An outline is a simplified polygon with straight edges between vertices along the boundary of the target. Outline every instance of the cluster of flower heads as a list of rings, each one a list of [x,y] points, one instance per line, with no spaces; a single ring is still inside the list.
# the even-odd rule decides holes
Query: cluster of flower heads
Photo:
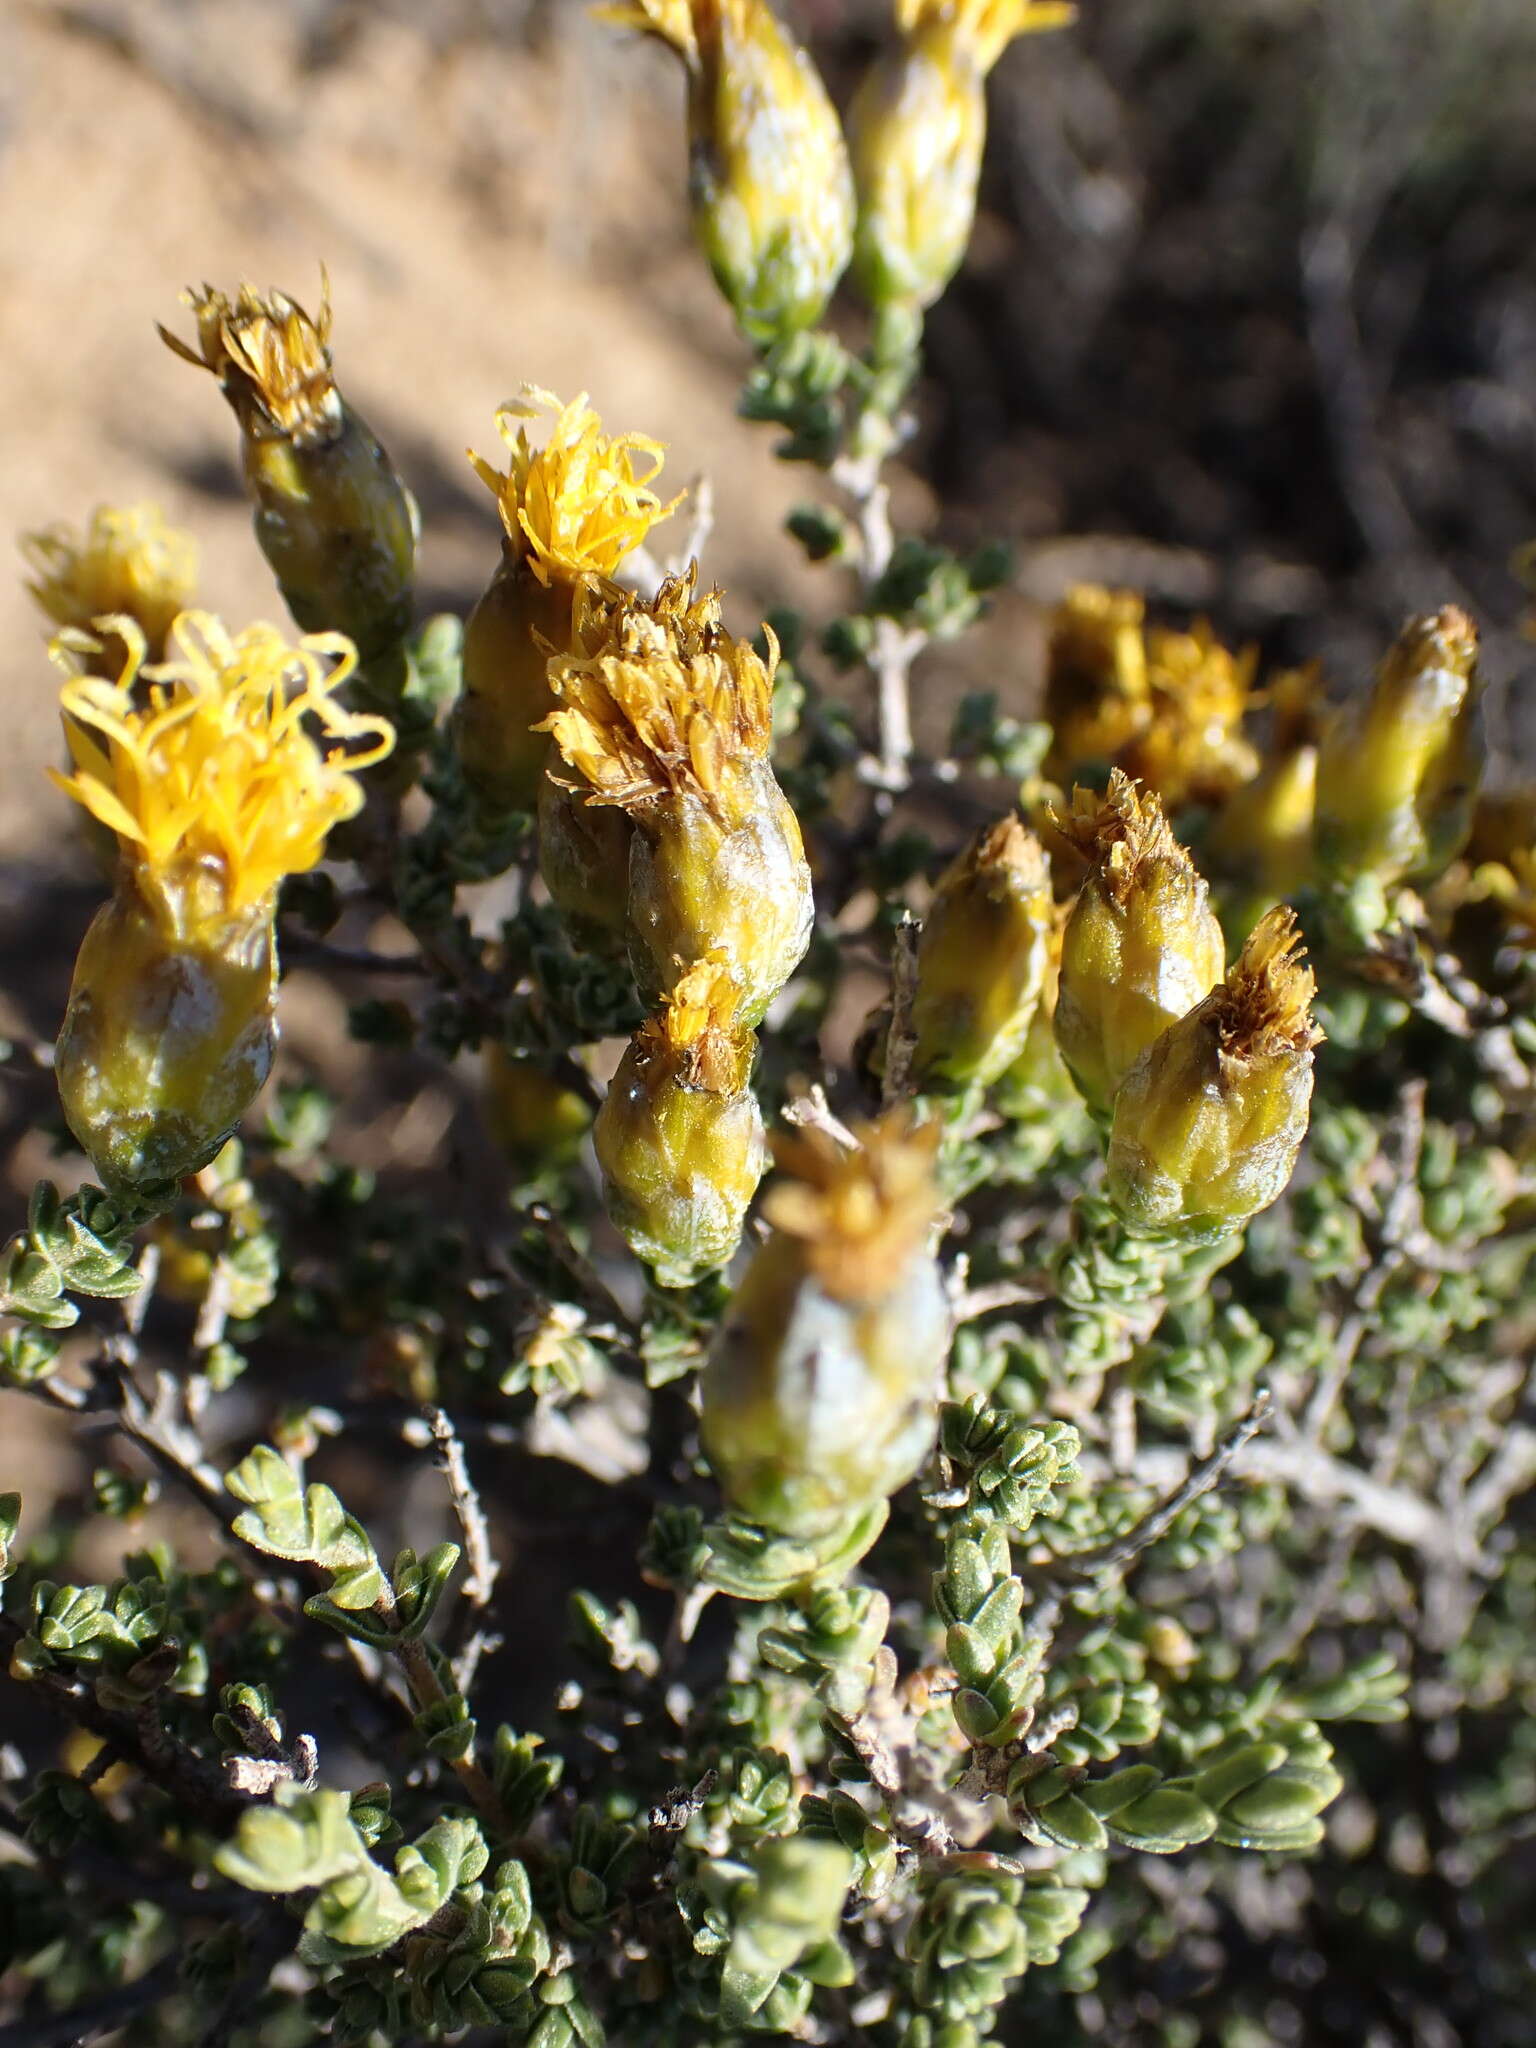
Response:
[[[687,71],[691,195],[696,236],[745,335],[764,347],[816,323],[849,264],[875,312],[917,315],[941,294],[964,256],[973,225],[986,122],[985,78],[1008,44],[1023,33],[1062,26],[1075,11],[1053,0],[896,0],[894,43],[877,57],[850,105],[847,136],[810,56],[790,39],[766,0],[618,0],[600,10],[613,21],[654,35],[675,51]]]

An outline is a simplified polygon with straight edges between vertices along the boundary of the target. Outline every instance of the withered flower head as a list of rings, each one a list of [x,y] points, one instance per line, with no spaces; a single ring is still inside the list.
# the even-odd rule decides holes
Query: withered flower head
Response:
[[[897,1109],[878,1122],[855,1126],[860,1149],[849,1152],[824,1132],[809,1130],[773,1139],[774,1158],[781,1174],[765,1199],[762,1212],[776,1229],[801,1241],[809,1269],[828,1296],[849,1303],[875,1300],[898,1287],[910,1263],[917,1257],[943,1204],[934,1177],[941,1130],[937,1122],[914,1126],[909,1112]]]
[[[1091,864],[1107,893],[1119,905],[1127,904],[1152,865],[1161,861],[1188,863],[1188,855],[1175,837],[1157,794],[1140,788],[1124,771],[1113,769],[1104,796],[1077,785],[1066,807],[1049,806],[1049,820],[1065,840]]]
[[[1129,742],[1121,764],[1156,790],[1167,807],[1218,800],[1258,772],[1258,755],[1241,734],[1241,724],[1251,698],[1258,656],[1255,645],[1234,653],[1217,640],[1208,621],[1200,619],[1186,633],[1156,627],[1145,636],[1150,715],[1145,728]]]
[[[713,1094],[735,1094],[746,1086],[753,1061],[753,1039],[736,1022],[741,999],[725,952],[718,949],[683,973],[669,994],[661,1012],[641,1026],[637,1036],[645,1051],[663,1057],[686,1086]]]
[[[175,354],[214,373],[245,431],[257,438],[281,438],[301,445],[333,439],[342,432],[345,412],[333,379],[329,342],[332,316],[324,273],[318,316],[313,320],[295,301],[276,289],[263,294],[250,284],[241,284],[234,300],[209,285],[182,294],[198,325],[198,350],[194,350],[161,325],[158,332]]]
[[[772,683],[779,650],[769,630],[767,662],[719,626],[712,597],[688,605],[675,585],[667,605],[626,604],[613,614],[605,645],[614,651],[552,659],[548,679],[561,707],[543,722],[568,766],[586,787],[589,803],[615,805],[636,814],[672,796],[690,795],[728,825],[755,799],[751,765],[766,762],[772,737]]]

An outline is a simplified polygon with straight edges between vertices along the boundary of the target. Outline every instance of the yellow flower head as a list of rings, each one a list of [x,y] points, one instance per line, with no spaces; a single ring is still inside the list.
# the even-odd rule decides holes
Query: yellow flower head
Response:
[[[1239,730],[1250,699],[1257,663],[1257,648],[1251,645],[1235,655],[1217,640],[1208,621],[1200,619],[1186,633],[1155,627],[1146,637],[1147,678],[1150,695],[1150,719],[1144,731],[1129,744],[1121,764],[1154,788],[1170,808],[1189,801],[1215,801],[1257,773],[1258,758]]]
[[[260,905],[284,876],[310,869],[322,856],[329,829],[357,812],[364,799],[357,772],[383,758],[394,745],[394,731],[384,718],[350,713],[335,701],[335,692],[356,665],[355,649],[340,635],[310,635],[291,647],[271,625],[256,624],[234,637],[209,613],[189,612],[170,631],[176,657],[144,671],[149,703],[137,710],[132,687],[144,660],[143,634],[130,618],[103,621],[128,645],[128,660],[116,681],[89,674],[72,676],[60,692],[75,772],[52,778],[118,837],[122,857],[144,898],[167,929],[183,937],[191,924],[239,915]],[[304,721],[312,717],[330,741],[359,743],[353,753],[322,745]]]
[[[1150,691],[1144,630],[1145,601],[1133,591],[1112,591],[1099,585],[1077,585],[1068,590],[1051,620],[1043,710],[1053,732],[1050,772],[1064,780],[1090,761],[1110,762],[1144,729],[1150,717]]]
[[[920,1251],[943,1204],[933,1174],[942,1129],[936,1121],[914,1127],[909,1112],[897,1109],[877,1122],[854,1127],[861,1147],[849,1152],[822,1131],[810,1130],[774,1139],[774,1157],[782,1175],[766,1197],[762,1211],[774,1228],[803,1242],[808,1266],[825,1292],[843,1301],[872,1301],[895,1289]]]
[[[295,302],[276,289],[263,294],[250,284],[242,284],[233,302],[209,285],[182,295],[198,323],[198,350],[193,350],[162,326],[158,332],[176,354],[216,375],[245,432],[257,439],[286,439],[301,445],[333,439],[343,429],[344,409],[332,375],[329,341],[332,316],[324,274],[319,313],[314,320]]]
[[[35,578],[25,587],[47,617],[62,627],[84,628],[106,614],[125,614],[139,624],[152,658],[158,658],[173,618],[190,604],[196,584],[197,550],[193,536],[166,523],[159,507],[148,503],[130,507],[97,506],[83,534],[61,525],[23,536],[20,548]]]
[[[568,765],[587,786],[587,802],[638,811],[672,796],[692,795],[723,822],[732,823],[753,785],[752,766],[767,760],[772,734],[772,687],[778,647],[769,631],[767,662],[720,626],[716,594],[692,601],[687,583],[674,582],[656,602],[623,604],[611,614],[603,652],[551,660],[548,681],[562,706],[544,722]]]
[[[901,33],[909,39],[932,28],[947,28],[981,71],[989,71],[1012,41],[1022,34],[1053,29],[1072,23],[1076,14],[1076,6],[1051,0],[896,0],[896,20]]]
[[[495,498],[510,543],[544,585],[611,576],[656,524],[670,515],[685,493],[664,504],[650,486],[664,464],[663,445],[641,434],[604,435],[598,415],[588,406],[585,392],[567,404],[536,386],[524,385],[518,398],[498,409],[497,426],[512,458],[505,473],[470,451],[470,461]],[[523,422],[543,412],[554,414],[549,440],[535,452]]]

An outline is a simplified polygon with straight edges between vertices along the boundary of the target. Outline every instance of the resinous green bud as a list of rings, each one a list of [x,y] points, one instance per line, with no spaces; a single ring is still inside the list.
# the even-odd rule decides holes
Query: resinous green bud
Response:
[[[609,1215],[637,1256],[652,1266],[661,1285],[685,1286],[728,1263],[739,1242],[746,1214],[768,1161],[761,1113],[749,1083],[756,1041],[733,1020],[735,992],[729,972],[719,958],[699,964],[682,978],[662,1014],[642,1027],[630,1042],[593,1129]]]
[[[547,735],[534,729],[553,706],[546,679],[550,648],[567,649],[572,631],[572,599],[570,589],[541,583],[522,560],[507,553],[467,619],[462,654],[463,689],[453,713],[454,742],[465,780],[482,802],[499,812],[535,810],[549,748]]]
[[[419,516],[414,500],[376,438],[334,384],[328,343],[332,312],[324,295],[316,321],[285,295],[242,285],[234,301],[211,289],[185,295],[197,319],[200,354],[161,328],[162,336],[179,355],[215,373],[241,427],[243,474],[255,508],[256,535],[295,621],[306,631],[338,630],[353,640],[363,665],[399,648],[412,623]]]
[[[602,9],[607,17],[654,33],[678,52],[687,70],[690,192],[696,237],[745,335],[762,347],[817,323],[851,256],[854,224],[853,182],[838,116],[810,57],[788,37],[765,0],[631,0]]]
[[[1370,693],[1341,709],[1322,736],[1317,773],[1316,846],[1322,872],[1343,879],[1369,874],[1384,883],[1429,879],[1443,870],[1467,842],[1485,758],[1475,624],[1464,611],[1449,605],[1437,613],[1411,619],[1382,663]]]
[[[1186,1014],[1220,981],[1225,965],[1224,938],[1203,881],[1184,848],[1174,839],[1157,797],[1115,770],[1103,800],[1077,789],[1069,812],[1052,814],[1058,830],[1092,863],[1064,933],[1054,1028],[1062,1055],[1090,1109],[1107,1114],[1122,1080],[1142,1053],[1169,1025]]]
[[[940,879],[919,940],[912,1026],[917,1041],[913,1067],[919,1079],[986,1086],[999,1078],[1021,1054],[1044,986],[1051,948],[1052,906],[1048,864],[1037,839],[1012,815],[979,832]]]
[[[588,1100],[535,1059],[514,1057],[496,1040],[485,1045],[482,1063],[483,1088],[487,1120],[492,1136],[516,1172],[528,1176],[574,1163],[594,1117]]]
[[[132,888],[124,887],[97,913],[80,948],[56,1058],[56,1075],[66,1120],[106,1188],[117,1193],[144,1190],[197,1170],[218,1151],[260,1090],[272,1065],[276,1039],[274,1009],[276,964],[271,901],[228,921],[199,920],[191,937],[174,940]]]
[[[811,880],[798,822],[771,771],[762,763],[740,777],[741,807],[728,818],[688,794],[639,815],[631,850],[628,907],[631,963],[643,1000],[658,1001],[676,986],[681,964],[719,950],[728,960],[737,985],[740,1021],[754,1028],[804,955],[810,936],[813,910]]]
[[[1314,1047],[1322,1035],[1309,1016],[1315,978],[1299,957],[1300,939],[1293,911],[1279,906],[1259,922],[1227,979],[1157,1040],[1132,1067],[1116,1096],[1108,1156],[1107,1194],[1128,1223],[1200,1242],[1214,1242],[1275,1200],[1288,1183],[1309,1121]]]
[[[1073,9],[1032,0],[896,0],[899,43],[876,59],[854,98],[849,121],[850,147],[858,204],[853,264],[860,287],[876,309],[895,304],[925,308],[937,299],[959,267],[972,236],[986,128],[985,78],[1010,40],[1025,31],[1054,27],[1072,19]]]
[[[561,909],[576,940],[595,950],[621,946],[627,929],[627,887],[634,827],[621,810],[591,806],[567,785],[542,772],[539,782],[537,808],[540,874],[555,904]]]
[[[940,1204],[933,1178],[937,1126],[912,1132],[901,1113],[860,1131],[861,1148],[849,1153],[817,1132],[780,1143],[775,1150],[786,1173],[764,1205],[774,1233],[754,1254],[717,1336],[702,1378],[702,1441],[727,1501],[736,1512],[786,1536],[812,1538],[832,1530],[848,1515],[883,1501],[918,1470],[933,1444],[940,1379],[951,1332],[942,1275],[927,1240]]]

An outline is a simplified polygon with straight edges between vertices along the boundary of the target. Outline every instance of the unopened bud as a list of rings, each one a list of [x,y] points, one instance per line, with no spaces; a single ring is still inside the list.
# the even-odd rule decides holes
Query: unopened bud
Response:
[[[640,1028],[624,1055],[593,1130],[610,1216],[636,1255],[652,1266],[661,1285],[685,1286],[728,1263],[740,1240],[746,1214],[768,1161],[760,1109],[749,1085],[756,1040],[734,1021],[735,991],[726,965],[719,957],[699,963],[680,979],[661,1014]]]
[[[873,306],[925,308],[938,298],[961,263],[972,236],[986,128],[985,78],[1009,42],[1022,33],[1060,26],[1074,18],[1074,7],[1045,0],[896,0],[899,43],[874,61],[850,109],[849,132],[858,207],[854,260],[859,285]]]
[[[687,70],[691,197],[696,237],[747,338],[764,347],[817,322],[850,258],[854,216],[852,177],[838,117],[809,55],[788,37],[765,0],[627,0],[600,10],[611,19],[653,33],[677,51]]]
[[[726,962],[738,992],[738,1021],[754,1027],[806,951],[812,920],[811,878],[797,821],[769,766],[775,645],[770,634],[768,662],[723,630],[714,596],[687,605],[670,602],[665,591],[653,604],[627,604],[611,615],[602,651],[550,662],[550,684],[561,706],[546,722],[571,774],[566,778],[591,806],[620,808],[634,824],[626,904],[631,961],[644,1000],[662,1001],[691,965],[718,954]]]
[[[472,454],[474,470],[495,497],[503,528],[502,560],[467,621],[462,657],[463,691],[454,722],[458,751],[467,780],[485,801],[503,809],[533,811],[550,746],[540,724],[555,707],[546,677],[549,659],[579,651],[582,619],[622,600],[611,578],[654,526],[676,509],[650,488],[664,461],[663,445],[641,434],[607,435],[583,393],[567,404],[537,386],[524,386],[518,398],[499,408],[496,424],[510,456],[505,472]],[[544,447],[533,448],[526,423],[546,411],[553,415]]]
[[[1012,815],[978,833],[940,880],[919,941],[912,1027],[916,1040],[913,1069],[918,1079],[989,1086],[1021,1053],[1042,991],[1051,941],[1052,907],[1048,864],[1037,839]]]
[[[184,294],[199,327],[196,351],[161,327],[162,337],[179,356],[215,374],[241,428],[244,475],[254,505],[256,536],[292,615],[304,631],[338,630],[351,638],[364,665],[398,649],[412,625],[418,514],[414,499],[368,426],[344,399],[333,378],[329,345],[331,310],[324,292],[316,320],[280,291],[262,294],[247,283],[232,301],[210,287]]]
[[[545,1170],[567,1166],[575,1160],[594,1117],[588,1100],[534,1057],[513,1057],[499,1041],[487,1041],[481,1062],[487,1122],[492,1136],[516,1173],[530,1178]]]
[[[903,1112],[859,1130],[860,1150],[849,1152],[816,1131],[778,1142],[775,1149],[783,1174],[763,1205],[774,1232],[752,1258],[713,1346],[703,1377],[701,1430],[706,1451],[729,1504],[741,1514],[785,1535],[812,1537],[832,1529],[845,1515],[881,1503],[919,1469],[934,1440],[940,1379],[951,1333],[943,1280],[928,1241],[941,1204],[933,1176],[939,1128],[911,1129]]]
[[[1316,836],[1319,861],[1325,872],[1341,878],[1370,874],[1385,883],[1433,878],[1466,844],[1485,756],[1475,625],[1464,611],[1449,605],[1437,613],[1411,619],[1382,663],[1370,692],[1342,708],[1324,731],[1318,762]]]
[[[1278,906],[1260,921],[1226,980],[1162,1035],[1136,1062],[1116,1096],[1108,1159],[1108,1194],[1128,1223],[1198,1242],[1214,1242],[1275,1200],[1288,1183],[1309,1121],[1314,1047],[1323,1036],[1309,1015],[1315,979],[1300,957],[1300,937],[1293,911]]]
[[[1223,933],[1208,899],[1208,890],[1185,849],[1175,840],[1156,795],[1138,790],[1124,774],[1114,771],[1104,799],[1077,789],[1070,810],[1051,814],[1058,831],[1092,863],[1064,933],[1055,1025],[1060,1052],[1090,1108],[1105,1114],[1130,1067],[1167,1026],[1187,1014],[1219,981],[1226,961]]]

